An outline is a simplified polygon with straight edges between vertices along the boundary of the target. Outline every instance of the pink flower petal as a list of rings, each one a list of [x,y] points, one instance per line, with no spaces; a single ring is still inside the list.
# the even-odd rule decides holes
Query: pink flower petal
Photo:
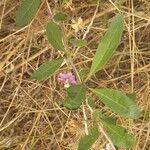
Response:
[[[68,73],[67,72],[66,77],[69,78],[74,75],[72,73]]]
[[[61,81],[66,80],[66,74],[62,73],[61,72],[58,76],[58,80],[59,80]]]
[[[60,81],[65,84],[71,84],[69,85],[74,84],[78,83],[77,82],[75,76],[70,72],[68,73],[64,74],[66,73],[60,73],[58,76],[58,81]]]
[[[71,80],[70,83],[73,84],[77,84],[76,80]]]

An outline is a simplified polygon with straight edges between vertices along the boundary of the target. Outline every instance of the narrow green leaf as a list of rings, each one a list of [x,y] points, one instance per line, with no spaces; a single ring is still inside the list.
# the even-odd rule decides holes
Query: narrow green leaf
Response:
[[[78,147],[78,150],[89,150],[91,146],[95,143],[98,138],[100,134],[97,127],[95,127],[91,129],[89,133],[89,135],[86,135],[80,139]]]
[[[126,94],[126,95],[134,101],[136,100],[136,93],[130,93]]]
[[[104,125],[104,128],[106,128],[106,131],[108,135],[113,143],[115,145],[121,148],[130,148],[135,144],[135,140],[136,141],[134,136],[130,134],[127,133],[126,129],[116,124],[116,122],[113,118],[107,117],[102,114],[100,110],[99,111],[98,109],[93,112],[93,116],[97,123],[100,122]]]
[[[89,74],[89,69],[85,68],[81,68],[79,71],[79,75],[81,79],[81,80],[85,80],[87,76],[88,72]]]
[[[40,5],[41,1],[42,0],[23,0],[22,4],[21,5],[18,9],[16,13],[16,23],[17,27],[23,27],[31,22],[37,11]]]
[[[94,57],[93,60],[90,72],[88,76],[88,78],[93,75],[98,71],[104,68],[105,64],[109,61],[114,51],[115,51],[119,44],[120,43],[123,30],[123,16],[121,15],[117,15],[110,25],[106,33],[99,44]]]
[[[122,116],[127,118],[136,119],[138,118],[140,114],[140,110],[136,103],[135,102],[134,100],[129,97],[125,95],[121,92],[116,90],[110,89],[92,89],[93,93],[94,93],[100,98],[103,103],[113,111],[116,113],[117,113]]]
[[[101,120],[101,118],[105,118],[110,122],[113,124],[116,124],[116,120],[113,118],[108,117],[104,116],[100,110],[99,109],[95,109],[93,113],[93,118],[97,121],[95,122],[100,122]]]
[[[102,117],[101,119],[101,123],[103,124],[107,131],[108,135],[113,143],[115,145],[121,148],[130,148],[134,145],[136,140],[135,139],[133,135],[127,133],[126,129],[118,125],[116,125],[116,123],[111,122],[113,121],[109,121],[112,120],[107,117]]]
[[[85,40],[72,38],[68,41],[75,46],[80,48],[86,46],[87,45],[87,41]]]
[[[46,79],[52,75],[53,75],[53,73],[59,69],[64,59],[63,58],[59,58],[61,59],[58,59],[46,62],[43,64],[32,74],[31,79],[35,79],[41,81],[41,80],[45,80]]]
[[[48,23],[46,29],[46,31],[47,37],[51,45],[56,49],[60,51],[64,51],[63,39],[62,41],[63,37],[63,33],[59,26],[54,22],[52,22],[52,21]]]
[[[54,20],[59,22],[60,21],[64,21],[66,19],[66,15],[63,13],[59,12],[55,14],[54,19]]]
[[[96,104],[95,104],[93,99],[90,97],[88,97],[87,101],[89,106],[94,110],[96,109]]]
[[[83,85],[73,85],[75,86],[70,86],[67,90],[67,96],[65,100],[64,106],[68,109],[74,110],[79,108],[81,106],[82,102],[84,102],[86,97],[85,96],[85,87],[84,89]]]

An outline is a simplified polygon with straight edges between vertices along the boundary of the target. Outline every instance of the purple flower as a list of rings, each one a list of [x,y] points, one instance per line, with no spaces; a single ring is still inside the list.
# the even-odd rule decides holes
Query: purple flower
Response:
[[[58,76],[58,81],[62,82],[63,83],[65,87],[70,87],[68,86],[77,84],[77,82],[75,76],[70,72],[68,73],[60,73]]]

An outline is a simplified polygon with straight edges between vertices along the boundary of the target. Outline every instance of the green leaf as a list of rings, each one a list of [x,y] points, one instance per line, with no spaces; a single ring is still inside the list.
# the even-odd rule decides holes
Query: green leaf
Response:
[[[95,108],[96,110],[96,104],[95,104],[93,99],[89,97],[88,97],[87,101],[89,106],[94,110]]]
[[[126,94],[128,97],[134,101],[136,100],[136,93],[130,93]]]
[[[140,113],[140,109],[139,108],[136,104],[134,100],[129,97],[125,95],[121,92],[116,90],[110,89],[91,89],[93,93],[94,93],[100,98],[103,103],[113,111],[116,113],[117,113],[121,116],[128,118],[135,119],[139,118]]]
[[[108,135],[113,143],[115,145],[121,148],[130,148],[134,145],[136,140],[135,139],[133,135],[127,133],[126,129],[118,125],[115,124],[117,123],[112,122],[110,118],[106,117],[103,117],[99,120],[101,120],[101,122],[104,126],[105,127],[108,134]]]
[[[81,68],[79,71],[79,75],[81,79],[81,80],[85,80],[87,76],[88,72],[89,74],[89,69],[85,68]]]
[[[93,75],[98,71],[104,68],[105,64],[109,61],[114,51],[115,51],[119,44],[120,43],[123,30],[123,16],[121,15],[117,15],[110,25],[106,33],[99,44],[94,57],[93,60],[90,72],[88,76],[88,78]]]
[[[116,124],[116,120],[113,118],[108,117],[104,116],[100,110],[99,109],[95,109],[93,113],[93,117],[97,122],[101,121],[101,118],[105,118],[110,122],[114,124]]]
[[[18,9],[16,13],[16,23],[17,27],[23,27],[31,22],[37,11],[40,5],[41,1],[42,0],[23,0],[22,4],[21,5]]]
[[[108,117],[104,116],[101,112],[101,111],[97,109],[93,112],[93,116],[97,123],[100,122],[103,124],[104,128],[106,128],[106,131],[108,135],[113,143],[115,145],[121,148],[130,148],[134,145],[136,140],[135,139],[133,135],[127,133],[126,129],[116,124],[116,123],[115,119]]]
[[[53,73],[59,69],[64,59],[63,58],[59,58],[61,59],[58,59],[46,62],[43,64],[32,74],[31,79],[35,79],[41,81],[46,79],[52,75],[53,75]]]
[[[68,109],[74,110],[79,108],[81,106],[82,102],[84,102],[86,97],[85,96],[85,87],[84,89],[83,85],[73,85],[75,86],[70,86],[67,90],[67,98],[66,96],[64,106]]]
[[[66,15],[63,13],[59,12],[55,14],[54,19],[54,20],[59,22],[60,21],[64,21],[66,19]]]
[[[87,41],[85,40],[72,38],[68,41],[75,46],[80,48],[86,46],[87,45]]]
[[[46,33],[49,41],[52,46],[56,49],[60,51],[64,51],[64,47],[62,39],[63,39],[63,33],[59,26],[55,23],[51,21],[51,22],[48,23],[46,29]]]
[[[80,139],[79,143],[78,150],[89,150],[91,146],[95,143],[98,138],[100,134],[97,127],[95,127],[91,129],[89,133],[89,135],[86,135]]]

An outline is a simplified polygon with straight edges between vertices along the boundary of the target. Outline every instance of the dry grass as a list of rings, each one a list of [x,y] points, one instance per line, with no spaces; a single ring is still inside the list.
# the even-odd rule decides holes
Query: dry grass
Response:
[[[15,25],[15,12],[19,2],[18,0],[1,0],[0,3],[0,54],[0,149],[4,150],[8,149],[17,150],[24,149],[29,150],[33,149],[46,150],[75,150],[79,139],[85,132],[84,117],[88,118],[88,126],[91,126],[91,116],[89,108],[84,106],[85,113],[81,110],[69,112],[63,106],[63,101],[65,93],[63,86],[58,84],[55,76],[44,82],[34,82],[29,79],[31,74],[39,65],[48,60],[59,57],[59,53],[51,47],[47,40],[44,27],[48,21],[52,18],[52,14],[58,9],[62,9],[69,16],[74,19],[82,18],[84,22],[84,26],[85,30],[82,30],[77,33],[71,28],[70,21],[66,22],[64,26],[66,36],[73,35],[81,39],[84,36],[86,28],[91,23],[92,17],[94,21],[86,37],[88,42],[88,46],[77,51],[70,47],[74,53],[77,52],[74,58],[74,63],[77,69],[85,68],[89,69],[94,52],[99,40],[105,32],[108,22],[113,15],[119,11],[123,12],[126,25],[122,42],[117,51],[104,70],[98,73],[87,83],[92,87],[107,87],[119,89],[125,92],[133,92],[137,93],[137,102],[141,109],[141,117],[137,120],[133,120],[123,119],[113,114],[96,99],[93,95],[89,94],[101,110],[105,113],[117,118],[120,123],[136,136],[138,142],[132,150],[149,150],[150,146],[150,0],[127,0],[127,2],[120,6],[115,5],[112,0],[102,1],[94,17],[93,17],[97,3],[91,3],[92,0],[83,1],[77,0],[73,0],[73,4],[68,8],[63,8],[60,3],[53,0],[43,0],[38,13],[31,24],[21,29],[17,29]],[[104,145],[108,142],[102,134],[98,141],[92,149],[101,150]],[[68,70],[69,68],[65,66],[62,70]]]

